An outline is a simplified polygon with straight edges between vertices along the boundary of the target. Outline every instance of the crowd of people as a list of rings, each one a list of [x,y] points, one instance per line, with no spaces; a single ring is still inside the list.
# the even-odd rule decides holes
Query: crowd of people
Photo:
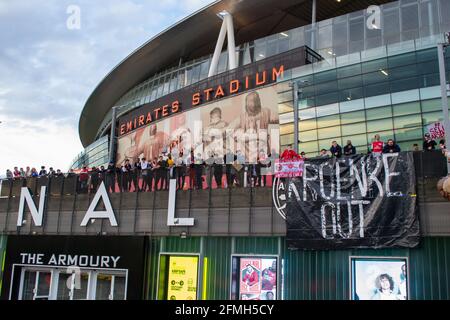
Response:
[[[51,166],[48,171],[44,165],[38,171],[34,168],[26,167],[26,169],[15,167],[13,171],[7,169],[6,178],[10,180],[37,177],[59,177],[78,176],[78,188],[80,192],[96,191],[99,186],[103,181],[108,192],[116,192],[168,190],[170,179],[176,179],[178,189],[195,189],[241,187],[246,186],[255,187],[272,186],[272,176],[273,172],[272,163],[279,155],[266,155],[262,152],[258,155],[256,163],[252,164],[246,163],[244,155],[238,150],[236,154],[229,151],[222,157],[212,153],[205,161],[200,154],[195,155],[193,148],[189,155],[185,157],[181,151],[175,158],[171,153],[164,152],[153,159],[142,158],[134,162],[127,159],[118,167],[113,161],[106,166],[89,168],[85,166],[81,169],[76,171],[72,170],[64,174],[60,169],[54,170]],[[329,150],[322,149],[319,154],[319,158],[350,156],[356,154],[356,148],[349,139],[343,148],[334,140]],[[373,154],[394,153],[402,151],[399,146],[393,139],[388,139],[386,143],[381,140],[380,135],[376,134],[368,152]],[[280,156],[280,160],[307,160],[304,152],[298,154],[293,151],[292,146],[288,147]],[[423,151],[436,151],[437,143],[426,133],[423,142]],[[446,151],[445,140],[440,140],[439,147],[444,154]],[[418,145],[414,144],[413,151],[418,151]]]

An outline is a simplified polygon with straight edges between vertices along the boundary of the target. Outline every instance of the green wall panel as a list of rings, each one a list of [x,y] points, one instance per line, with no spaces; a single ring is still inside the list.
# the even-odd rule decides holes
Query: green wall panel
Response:
[[[424,238],[419,247],[412,249],[379,249],[332,250],[326,251],[296,250],[288,250],[284,238],[268,237],[238,237],[234,238],[226,237],[204,237],[202,242],[200,237],[183,239],[175,238],[152,238],[149,242],[149,257],[147,267],[147,291],[145,296],[148,300],[156,298],[158,268],[158,259],[160,251],[179,253],[199,253],[202,246],[204,255],[207,259],[205,292],[207,300],[228,299],[229,295],[231,258],[231,254],[270,254],[277,255],[280,243],[281,255],[284,265],[284,298],[291,300],[349,300],[349,256],[397,256],[409,258],[410,298],[417,300],[441,299],[450,300],[450,237],[442,237]]]
[[[3,270],[4,265],[3,267],[4,262],[5,252],[7,241],[7,236],[4,236],[0,235],[0,295],[2,290]]]

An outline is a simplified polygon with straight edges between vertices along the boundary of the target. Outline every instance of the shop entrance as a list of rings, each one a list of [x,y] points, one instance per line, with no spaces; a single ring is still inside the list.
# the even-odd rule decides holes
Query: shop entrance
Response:
[[[126,300],[128,272],[124,270],[117,269],[113,270],[107,269],[98,270],[85,268],[81,269],[77,267],[71,268],[31,268],[26,266],[14,265],[15,272],[19,272],[20,277],[10,285],[13,287],[18,287],[18,300]]]
[[[29,270],[25,269],[23,272],[23,277],[22,281],[21,292],[22,300],[49,300],[52,275],[52,273],[48,271]]]

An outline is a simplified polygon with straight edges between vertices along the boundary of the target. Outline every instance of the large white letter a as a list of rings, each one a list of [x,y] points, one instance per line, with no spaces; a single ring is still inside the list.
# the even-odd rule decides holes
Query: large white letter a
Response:
[[[90,219],[94,219],[97,218],[101,219],[108,218],[110,221],[111,226],[118,226],[108,195],[104,183],[102,182],[99,187],[86,213],[86,214],[81,223],[81,226],[86,226]],[[94,211],[101,197],[103,201],[105,206],[106,211]]]

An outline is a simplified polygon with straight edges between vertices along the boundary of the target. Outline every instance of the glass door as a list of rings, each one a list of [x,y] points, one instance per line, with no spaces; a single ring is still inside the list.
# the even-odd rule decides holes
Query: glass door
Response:
[[[124,300],[125,298],[126,284],[126,280],[124,275],[111,274],[102,273],[97,274],[96,293],[96,300]]]
[[[90,273],[86,272],[80,273],[64,273],[59,273],[59,277],[57,293],[57,300],[87,300],[88,296],[89,279]]]
[[[23,274],[22,291],[22,300],[47,300],[49,299],[52,274],[50,271],[43,271],[29,270],[25,269]]]

